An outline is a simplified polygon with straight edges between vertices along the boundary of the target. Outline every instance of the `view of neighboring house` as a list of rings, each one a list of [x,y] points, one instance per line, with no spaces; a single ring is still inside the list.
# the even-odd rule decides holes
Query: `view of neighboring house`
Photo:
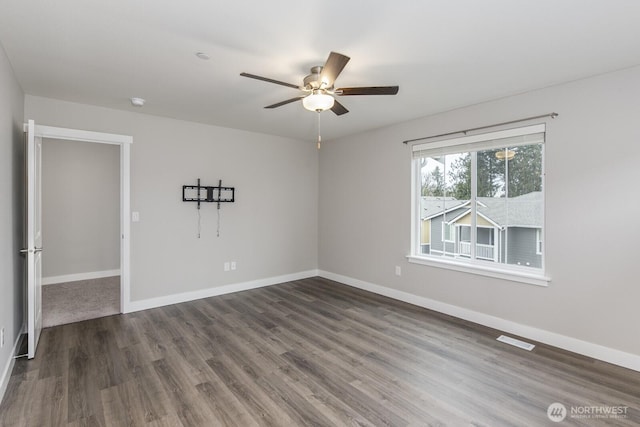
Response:
[[[477,201],[477,235],[476,258],[494,262],[540,268],[542,261],[542,231],[543,217],[542,192],[532,192],[515,198],[499,198],[479,197]],[[445,197],[423,196],[421,203],[421,248],[423,254],[440,255],[454,257],[469,257],[471,253],[471,201]]]

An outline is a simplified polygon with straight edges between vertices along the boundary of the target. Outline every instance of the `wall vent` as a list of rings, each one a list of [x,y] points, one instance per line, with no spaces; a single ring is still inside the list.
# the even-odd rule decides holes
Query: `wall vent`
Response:
[[[535,347],[535,345],[513,338],[502,335],[497,338],[498,341],[514,346],[521,348],[525,350],[530,351]]]

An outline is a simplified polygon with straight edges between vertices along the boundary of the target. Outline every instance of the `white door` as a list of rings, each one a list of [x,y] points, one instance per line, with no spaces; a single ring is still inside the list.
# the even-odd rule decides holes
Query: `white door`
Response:
[[[27,159],[27,184],[27,247],[22,251],[26,253],[27,261],[28,327],[28,358],[31,359],[35,357],[36,350],[42,327],[42,239],[41,226],[42,222],[41,213],[41,172],[42,138],[35,135],[35,122],[29,119],[27,131],[27,145],[26,149]]]

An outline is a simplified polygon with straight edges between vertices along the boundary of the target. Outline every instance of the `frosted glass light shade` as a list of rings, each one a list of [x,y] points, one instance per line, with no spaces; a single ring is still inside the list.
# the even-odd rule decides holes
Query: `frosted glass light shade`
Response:
[[[312,111],[324,111],[333,107],[334,103],[334,98],[330,95],[323,93],[319,91],[315,91],[301,100],[305,109]]]

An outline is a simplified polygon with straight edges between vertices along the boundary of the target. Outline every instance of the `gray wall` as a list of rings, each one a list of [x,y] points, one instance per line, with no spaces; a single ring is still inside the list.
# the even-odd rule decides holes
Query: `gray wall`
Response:
[[[5,345],[0,351],[0,375],[1,377],[12,356],[11,351],[23,325],[23,288],[22,279],[23,259],[18,252],[22,245],[23,203],[22,193],[23,183],[23,136],[22,127],[24,119],[24,95],[16,80],[3,48],[0,44],[0,328],[5,328]]]
[[[46,254],[43,258],[43,277],[46,277],[120,269],[120,147],[115,145],[46,139],[43,142],[42,173],[43,245],[46,249]]]
[[[153,116],[37,97],[26,95],[25,100],[25,115],[40,124],[112,133],[132,135],[131,170],[132,177],[131,210],[140,212],[140,222],[132,223],[131,242],[131,299],[135,301],[312,270],[317,267],[318,153],[314,143]],[[202,237],[197,239],[197,211],[195,203],[181,202],[181,185],[195,184],[197,178],[201,178],[204,185],[216,185],[221,178],[224,185],[235,186],[237,202],[221,206],[221,235],[216,237],[216,208],[214,204],[204,204],[201,209]],[[223,272],[224,261],[237,261],[237,271]]]
[[[626,70],[464,108],[325,143],[320,153],[319,264],[320,269],[570,337],[640,355],[640,340],[635,339],[640,318],[637,260],[640,229],[635,220],[640,214],[637,184],[640,180],[640,128],[637,123],[640,112],[640,67]],[[546,227],[547,273],[553,280],[547,288],[410,263],[405,258],[410,249],[411,152],[403,140],[553,112],[561,114],[556,120],[548,120],[546,154]],[[626,221],[611,217],[613,206],[624,206]],[[594,235],[592,225],[607,222],[607,232]],[[388,194],[389,200],[370,208],[378,194]],[[595,240],[607,251],[591,251]],[[394,265],[402,266],[402,277],[394,276]]]

